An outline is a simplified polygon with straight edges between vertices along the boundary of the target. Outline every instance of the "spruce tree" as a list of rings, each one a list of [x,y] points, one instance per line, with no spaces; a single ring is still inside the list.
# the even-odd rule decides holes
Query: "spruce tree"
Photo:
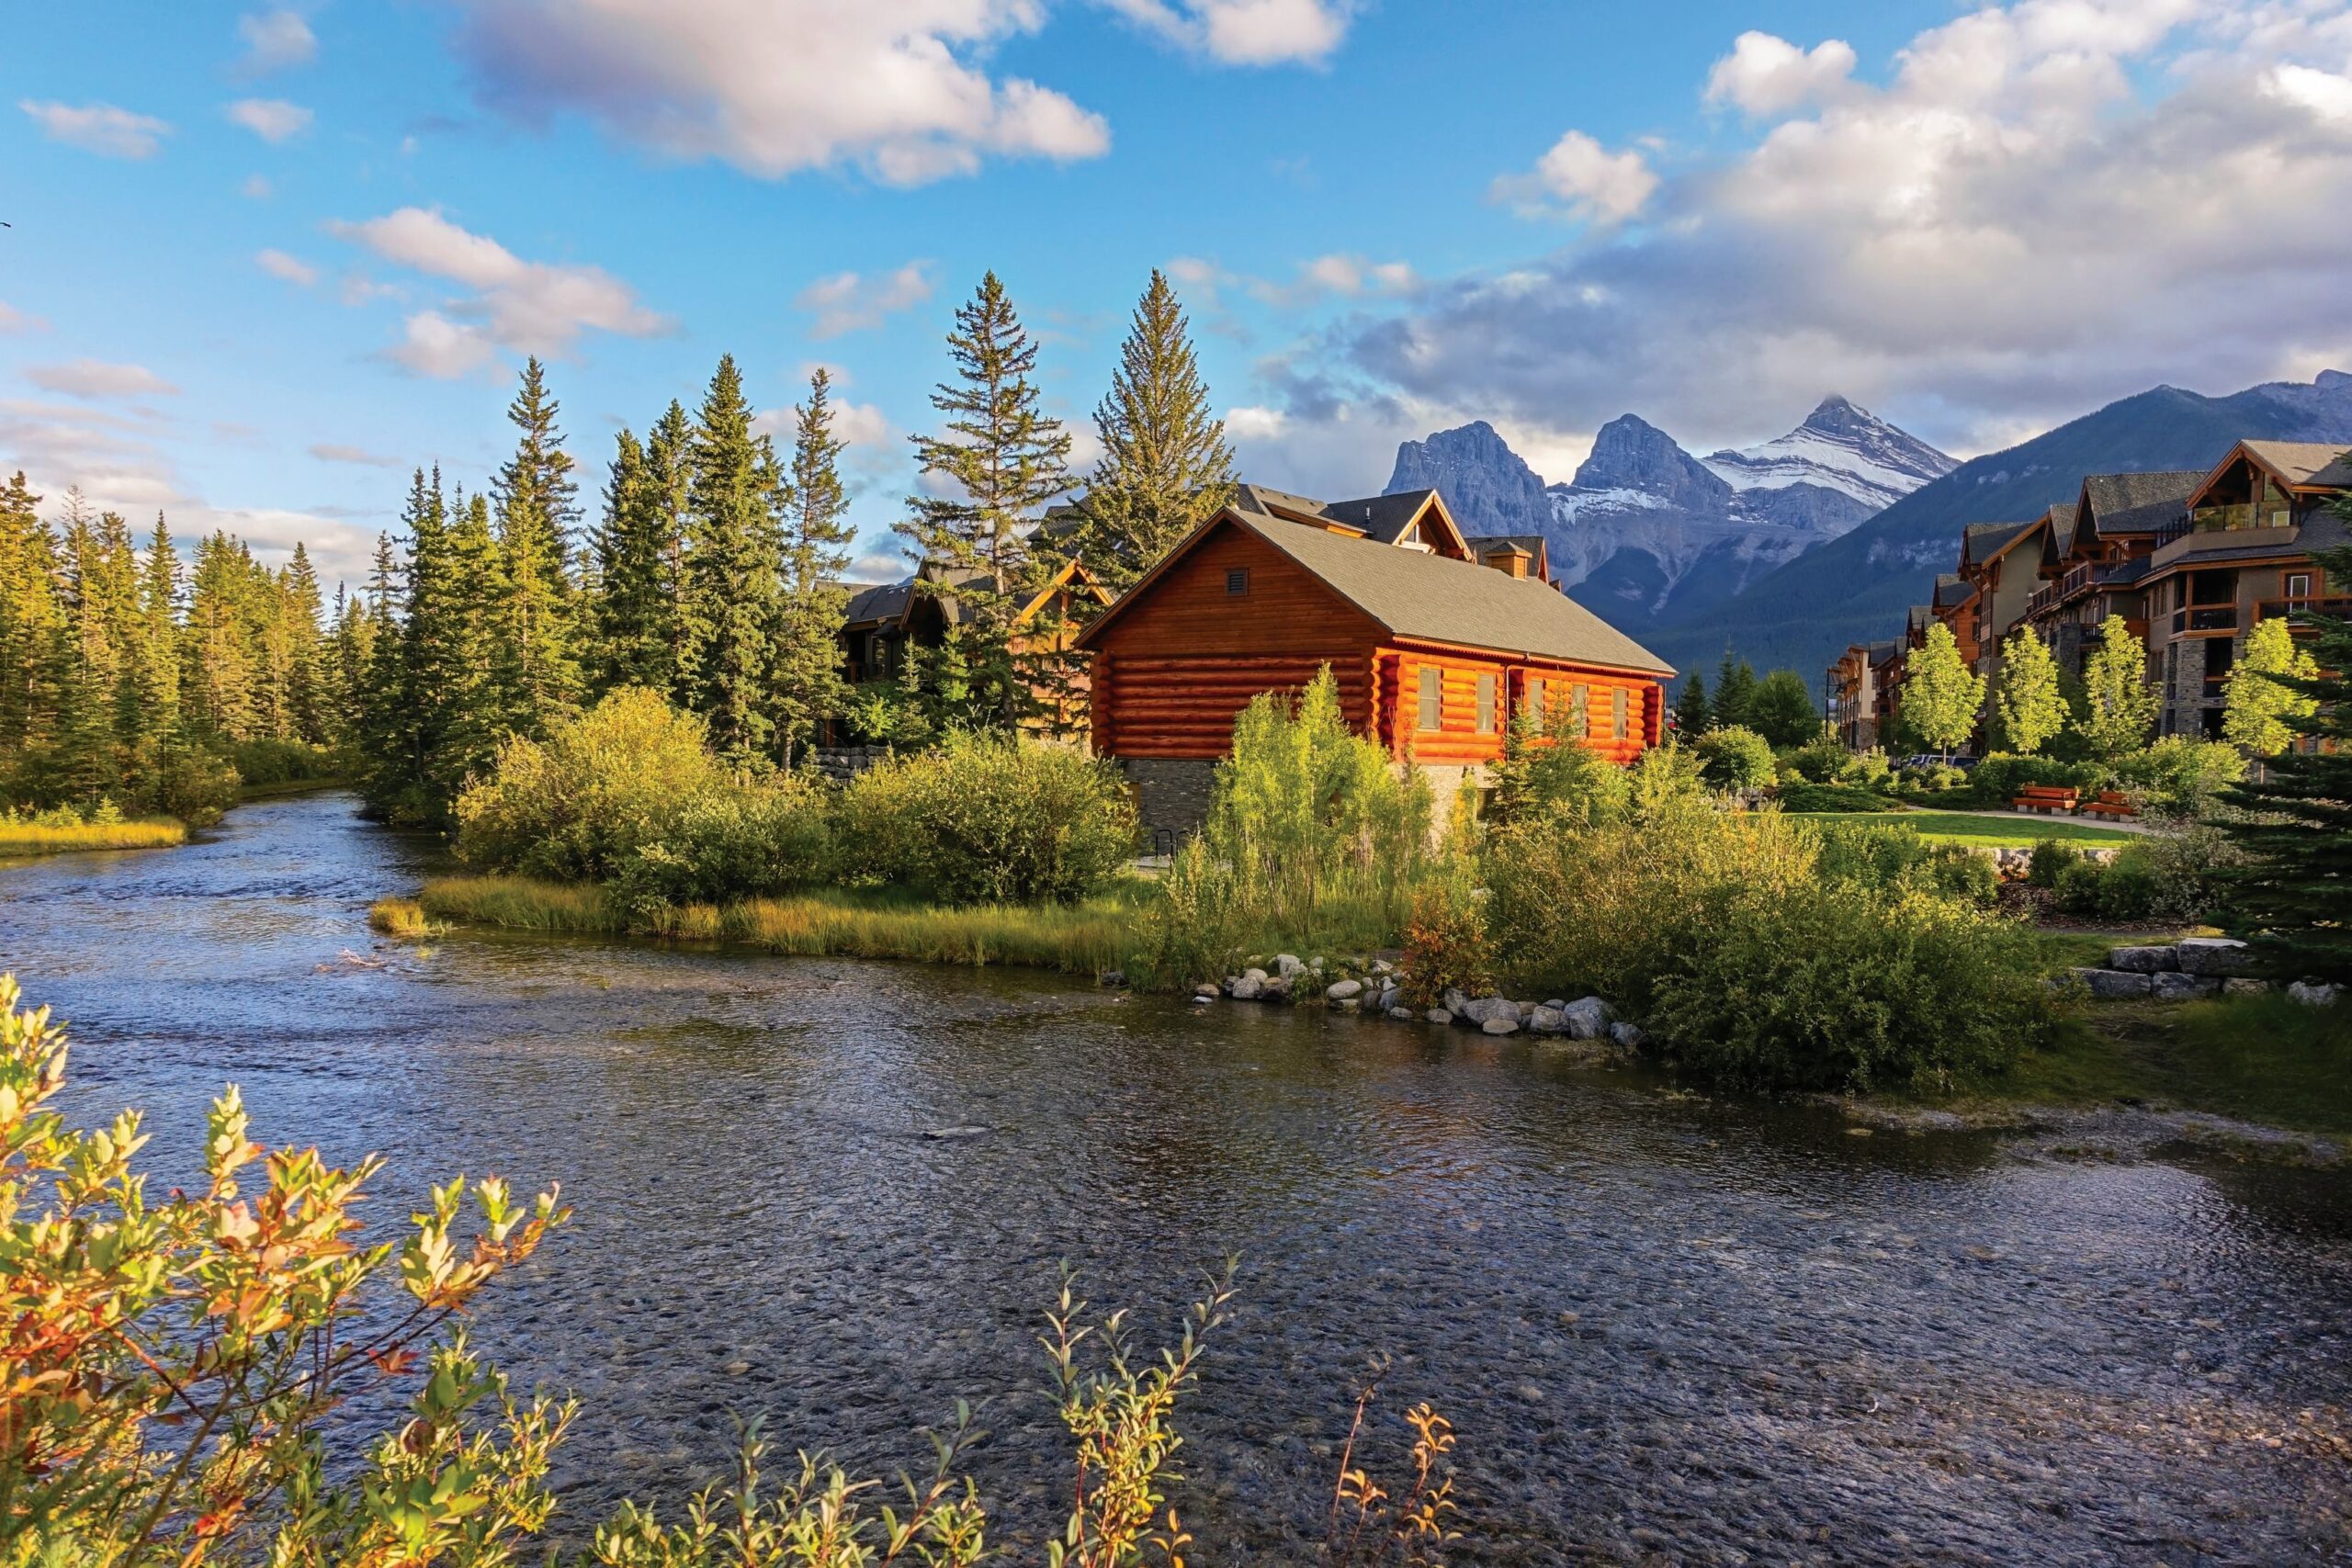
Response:
[[[1041,660],[1020,652],[1020,616],[1054,569],[1032,549],[1035,521],[1044,509],[1072,488],[1067,466],[1072,439],[1057,422],[1045,415],[1033,379],[1038,354],[993,271],[986,274],[972,300],[959,309],[947,341],[956,379],[939,384],[930,400],[945,420],[944,434],[912,437],[922,472],[936,480],[939,492],[909,496],[910,518],[897,526],[929,569],[919,589],[940,599],[964,631],[960,656],[967,660],[991,721],[1010,729],[1036,707],[1030,668]],[[1048,648],[1042,660],[1057,661],[1058,651]]]
[[[1753,670],[1743,659],[1738,660],[1728,648],[1721,662],[1710,712],[1710,728],[1750,728],[1749,705],[1753,699],[1757,683]]]
[[[2058,668],[2046,644],[2033,628],[2020,624],[2003,644],[1998,685],[1993,707],[2001,744],[2014,753],[2031,756],[2064,728],[2067,716]]]
[[[784,762],[789,767],[796,748],[810,742],[821,719],[841,711],[848,694],[842,678],[842,626],[848,596],[841,582],[856,532],[846,517],[847,497],[837,467],[845,444],[833,433],[830,375],[821,366],[812,374],[808,402],[797,407],[794,450],[785,513],[784,561],[774,660],[775,715]]]
[[[546,389],[543,366],[535,356],[528,360],[507,417],[520,433],[514,453],[492,482],[505,592],[498,618],[498,706],[503,724],[512,731],[538,737],[549,717],[577,701],[582,684],[571,622],[571,529],[578,515],[573,465],[556,423],[560,407]]]
[[[181,590],[181,565],[163,513],[159,511],[141,567],[139,597],[140,637],[138,654],[139,700],[152,736],[161,739],[175,736],[178,726],[180,664],[178,613]]]
[[[1710,709],[1705,684],[1700,672],[1694,670],[1688,676],[1675,708],[1676,728],[1680,735],[1693,737],[1705,732],[1710,726]]]
[[[668,695],[676,684],[678,589],[674,574],[678,564],[677,516],[668,504],[648,453],[632,431],[619,431],[605,491],[605,521],[596,536],[595,550],[602,590],[598,604],[597,692],[626,685],[643,685]]]
[[[1770,671],[1757,686],[1747,705],[1747,726],[1776,749],[1802,746],[1817,736],[1823,722],[1811,691],[1801,675],[1791,670]]]
[[[2306,745],[2272,757],[2258,779],[2233,786],[2223,797],[2237,809],[2222,823],[2247,858],[2228,878],[2227,927],[2252,942],[2268,972],[2276,977],[2352,984],[2352,621],[2305,614],[2296,618],[2312,629],[2308,652],[2314,673],[2275,671],[2266,678],[2311,705],[2282,720]],[[2352,547],[2313,553],[2331,581],[2352,581]],[[2338,512],[2352,521],[2352,503],[2338,502]]]
[[[325,744],[330,733],[320,633],[322,593],[304,543],[298,540],[280,579],[282,612],[288,646],[285,705],[292,739],[314,747]]]
[[[1081,556],[1094,575],[1112,592],[1120,592],[1231,497],[1236,478],[1223,423],[1214,415],[1181,304],[1164,275],[1156,268],[1133,315],[1110,389],[1094,412],[1102,448],[1080,506]]]
[[[739,766],[766,757],[773,739],[773,641],[780,579],[779,477],[766,445],[752,429],[752,414],[735,362],[727,355],[714,372],[695,427],[690,453],[684,580],[680,606],[684,671],[690,706],[705,717],[713,747]]]
[[[493,531],[488,497],[479,493],[467,497],[461,486],[448,505],[444,554],[448,607],[436,630],[435,670],[446,689],[437,705],[434,743],[423,758],[423,790],[435,819],[444,820],[469,780],[489,776],[500,744],[511,734],[498,693],[502,649],[495,616],[486,608],[503,603],[510,592],[505,563]]]
[[[66,622],[60,594],[60,567],[53,536],[37,512],[42,498],[30,491],[21,470],[0,491],[0,751],[9,758],[11,773],[25,774],[39,765],[33,755],[51,738],[58,704]],[[14,786],[29,797],[28,779]]]
[[[356,703],[358,745],[366,762],[360,790],[371,814],[404,825],[424,820],[407,653],[403,638],[401,595],[402,570],[390,535],[380,535],[375,550],[368,591],[367,665],[359,679]]]

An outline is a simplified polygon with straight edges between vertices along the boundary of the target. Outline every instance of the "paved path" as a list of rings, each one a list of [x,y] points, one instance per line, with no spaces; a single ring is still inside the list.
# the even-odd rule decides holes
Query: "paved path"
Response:
[[[2086,827],[2094,827],[2131,834],[2149,835],[2159,831],[2155,828],[2136,820],[2117,820],[2070,816],[2055,817],[2009,810],[1973,810],[1952,809],[1929,806],[1915,807],[1921,812],[1992,818],[2021,823],[2062,821]]]

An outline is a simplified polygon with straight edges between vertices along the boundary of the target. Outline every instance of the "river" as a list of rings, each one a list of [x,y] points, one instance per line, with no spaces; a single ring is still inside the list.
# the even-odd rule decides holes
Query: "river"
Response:
[[[389,1217],[456,1170],[562,1183],[580,1217],[486,1303],[476,1337],[527,1386],[577,1391],[586,1409],[559,1469],[573,1528],[617,1495],[672,1495],[721,1467],[736,1416],[760,1415],[779,1450],[822,1447],[876,1471],[924,1461],[917,1427],[987,1397],[971,1467],[1015,1537],[1049,1524],[1062,1471],[1035,1337],[1066,1258],[1100,1303],[1134,1303],[1145,1343],[1168,1330],[1203,1266],[1239,1254],[1239,1300],[1185,1414],[1180,1506],[1203,1564],[1306,1561],[1321,1528],[1353,1383],[1370,1356],[1391,1358],[1374,1459],[1396,1469],[1404,1405],[1426,1398],[1456,1425],[1467,1562],[2290,1562],[2352,1555],[2346,1408],[2352,1405],[2352,1183],[2273,1168],[2025,1158],[1982,1134],[1852,1135],[1832,1110],[1696,1097],[1645,1077],[1547,1067],[1523,1045],[1304,1010],[1183,1007],[1029,976],[554,940],[454,936],[421,953],[371,939],[365,907],[430,867],[432,846],[361,824],[347,795],[254,804],[177,850],[52,857],[0,870],[0,963],[73,1025],[77,1113],[148,1107],[158,1168],[191,1168],[209,1095],[240,1083],[264,1142],[318,1141],[339,1160],[381,1151]]]

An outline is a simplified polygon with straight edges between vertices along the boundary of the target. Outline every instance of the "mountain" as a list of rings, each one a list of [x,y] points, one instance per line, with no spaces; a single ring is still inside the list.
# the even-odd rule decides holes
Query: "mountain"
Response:
[[[1602,427],[1571,482],[1546,485],[1484,421],[1400,445],[1387,492],[1434,487],[1467,534],[1543,534],[1555,574],[1595,611],[1632,634],[1702,615],[1774,570],[1859,525],[1893,500],[1951,470],[1953,460],[1840,398],[1832,397],[1790,434],[1755,447],[1696,458],[1658,428],[1629,413]]]
[[[1971,522],[2030,521],[2053,503],[2074,500],[2086,473],[2209,468],[2240,438],[2352,442],[2352,375],[2325,370],[2312,383],[2267,383],[2219,398],[2164,386],[2120,400],[2008,449],[1972,459],[1894,501],[1858,527],[1757,575],[1733,593],[1652,621],[1638,634],[1652,649],[1679,668],[1711,668],[1728,644],[1759,668],[1792,667],[1814,678],[1849,643],[1896,636],[1907,606],[1927,600],[1936,573],[1953,570],[1960,533]],[[1604,604],[1587,599],[1589,608],[1611,616]]]

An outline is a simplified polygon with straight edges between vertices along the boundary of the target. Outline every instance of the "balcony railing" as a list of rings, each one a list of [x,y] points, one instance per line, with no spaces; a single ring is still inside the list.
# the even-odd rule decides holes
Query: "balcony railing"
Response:
[[[2303,614],[2308,614],[2337,618],[2352,618],[2352,596],[2303,596],[2300,597],[2261,600],[2256,603],[2255,616],[2256,620]]]
[[[2172,626],[2174,636],[2195,632],[2234,631],[2237,626],[2237,608],[2235,604],[2191,605],[2174,613]]]

